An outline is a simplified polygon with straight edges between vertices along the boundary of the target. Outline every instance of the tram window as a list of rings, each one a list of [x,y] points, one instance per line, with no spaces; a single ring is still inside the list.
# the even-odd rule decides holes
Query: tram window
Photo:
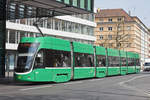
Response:
[[[44,50],[40,50],[37,54],[36,58],[35,59],[35,63],[34,64],[35,68],[44,68]]]
[[[108,62],[110,63],[108,63],[110,67],[119,67],[120,65],[120,57],[110,56],[108,56]]]
[[[127,66],[126,61],[128,60],[124,57],[121,57],[121,66]]]
[[[83,53],[75,53],[75,66],[78,67],[94,67],[94,55],[87,54]]]
[[[140,60],[138,59],[136,59],[136,66],[140,66]]]
[[[70,67],[71,65],[71,56],[70,52],[63,51],[57,50],[45,50],[45,66],[48,67]]]
[[[70,52],[63,51],[57,50],[52,50],[44,49],[46,50],[41,50],[37,55],[35,61],[35,65],[34,63],[35,67],[35,68],[39,68],[52,67],[70,67],[71,65],[71,56]]]
[[[132,59],[132,65],[135,66],[136,65],[136,61],[133,57]]]
[[[97,67],[105,67],[106,65],[106,56],[102,55],[97,55]]]
[[[135,59],[133,58],[128,58],[128,66],[135,66]]]
[[[135,66],[135,60],[136,59],[132,58],[132,66]]]

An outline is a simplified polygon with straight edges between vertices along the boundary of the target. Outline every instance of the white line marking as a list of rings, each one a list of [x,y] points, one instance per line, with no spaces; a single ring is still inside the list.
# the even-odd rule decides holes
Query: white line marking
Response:
[[[139,78],[141,78],[145,77],[150,76],[150,75],[143,75],[141,76],[137,76],[126,81],[119,82],[120,85],[124,84],[128,82],[130,82]]]
[[[91,79],[93,80],[87,80],[92,82],[93,81],[100,81],[104,79]]]
[[[36,87],[31,88],[19,89],[21,91],[33,90],[37,89],[48,88],[53,86],[51,85],[46,86]]]
[[[137,79],[150,76],[150,75],[141,75],[143,76],[138,76],[130,79],[126,81],[123,81],[118,83],[119,85],[124,87],[127,88],[138,91],[147,95],[150,97],[150,93],[147,91],[142,90],[144,91],[141,90],[141,89],[131,86],[127,85],[126,83],[130,82]]]

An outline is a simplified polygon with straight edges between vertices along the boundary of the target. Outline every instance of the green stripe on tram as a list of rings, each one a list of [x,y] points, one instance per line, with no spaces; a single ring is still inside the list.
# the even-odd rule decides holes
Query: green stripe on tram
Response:
[[[109,65],[108,67],[108,71],[107,75],[110,76],[116,75],[120,75],[120,66],[113,66]],[[108,57],[121,57],[119,55],[119,50],[110,48],[107,48],[107,51],[108,55],[107,53]],[[121,62],[119,61],[115,61],[119,63]],[[108,62],[110,62],[109,59]],[[119,59],[120,59],[121,58],[119,58]]]
[[[118,56],[119,58],[119,50],[110,48],[107,48],[108,57],[109,56]]]
[[[73,42],[73,44],[74,52],[85,53],[94,54],[94,49],[92,45],[88,44],[81,43],[77,42]]]
[[[105,48],[100,46],[96,46],[96,55],[106,55],[106,49]]]

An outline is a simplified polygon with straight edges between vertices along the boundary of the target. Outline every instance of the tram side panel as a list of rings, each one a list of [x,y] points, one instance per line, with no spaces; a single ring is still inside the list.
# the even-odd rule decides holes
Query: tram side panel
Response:
[[[48,38],[48,40],[46,39],[44,43],[43,41],[43,47],[41,44],[41,48],[44,48],[45,58],[42,60],[44,60],[45,72],[47,69],[49,73],[48,76],[45,75],[49,81],[58,82],[65,82],[71,80],[71,54],[70,41],[65,40],[61,39],[53,38]]]
[[[73,42],[74,59],[74,79],[78,79],[89,78],[93,78],[95,75],[94,58],[94,49],[92,45],[80,43],[78,42]]]
[[[120,71],[121,75],[126,75],[128,73],[127,70],[127,61],[126,52],[121,50],[120,51],[120,57],[121,63],[120,61],[121,67],[121,73]]]
[[[133,52],[127,52],[127,56],[128,64],[128,74],[132,74],[136,72],[135,60],[135,56]]]
[[[136,64],[136,73],[139,73],[141,69],[140,61],[140,57],[139,54],[136,53],[136,60],[135,58],[136,62],[135,60]]]
[[[108,71],[107,75],[110,76],[116,75],[120,75],[120,61],[119,50],[108,48],[107,48],[108,62]]]
[[[105,48],[100,46],[96,46],[95,50],[96,48],[95,52],[96,50],[96,77],[101,78],[106,76],[107,70],[107,64],[106,53],[106,49]]]

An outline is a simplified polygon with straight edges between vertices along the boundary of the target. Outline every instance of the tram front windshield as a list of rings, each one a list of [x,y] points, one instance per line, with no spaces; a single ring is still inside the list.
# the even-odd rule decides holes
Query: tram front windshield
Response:
[[[26,72],[30,70],[32,66],[33,60],[36,52],[39,45],[39,43],[20,43],[18,47],[18,52],[17,67],[15,68],[15,72]]]

